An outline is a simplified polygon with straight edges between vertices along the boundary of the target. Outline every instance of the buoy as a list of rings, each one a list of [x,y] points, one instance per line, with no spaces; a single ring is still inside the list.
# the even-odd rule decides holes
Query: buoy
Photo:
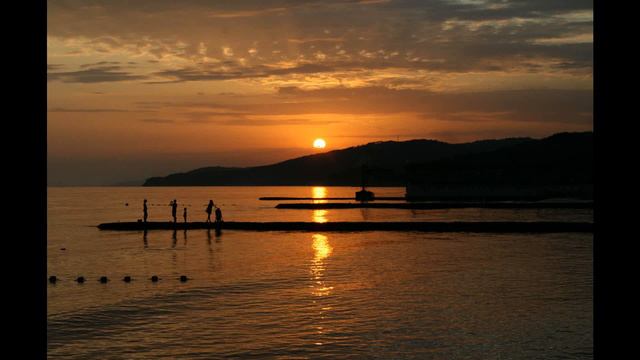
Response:
[[[102,278],[101,276],[99,280],[100,282],[101,283],[107,283],[108,279],[106,276],[102,276]]]
[[[85,278],[82,276],[80,276],[75,280],[79,283],[83,283],[85,282]]]
[[[123,281],[127,282],[127,283],[131,281],[131,277],[129,276],[125,276],[123,279]]]
[[[66,249],[67,248],[62,248],[59,250],[65,251]]]
[[[153,275],[151,278],[152,283],[153,282],[157,282],[159,279],[157,275]]]
[[[182,282],[186,282],[188,279],[186,275],[181,275],[180,277],[180,281]]]
[[[55,276],[50,276],[49,278],[49,282],[52,283],[56,283],[57,279],[57,277]]]

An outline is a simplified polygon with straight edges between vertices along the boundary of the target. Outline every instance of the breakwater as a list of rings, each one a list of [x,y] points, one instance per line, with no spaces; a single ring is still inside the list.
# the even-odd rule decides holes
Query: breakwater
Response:
[[[309,222],[224,222],[221,226],[221,230],[270,231],[301,231],[324,232],[347,231],[409,231],[432,232],[471,232],[494,233],[543,233],[566,232],[593,232],[593,223],[581,222],[327,222],[323,223]],[[123,231],[166,230],[216,229],[215,225],[204,222],[178,223],[165,222],[116,222],[99,224],[98,228],[102,230]]]
[[[364,202],[362,203],[282,203],[275,206],[279,209],[310,209],[314,210],[329,209],[348,209],[361,208],[396,209],[425,209],[429,210],[438,209],[482,208],[499,209],[586,209],[593,208],[593,202],[440,202],[418,203],[372,203]]]

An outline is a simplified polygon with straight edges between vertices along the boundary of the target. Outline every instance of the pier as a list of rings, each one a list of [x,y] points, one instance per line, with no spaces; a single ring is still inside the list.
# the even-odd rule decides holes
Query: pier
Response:
[[[356,197],[328,197],[324,198],[304,197],[260,197],[259,200],[264,201],[272,201],[295,200],[314,200],[318,201],[339,200],[356,200]],[[375,200],[382,201],[406,201],[406,197],[376,197]]]
[[[368,231],[397,231],[405,232],[409,231],[424,232],[463,232],[486,233],[547,233],[570,232],[593,232],[593,223],[583,222],[327,222],[323,223],[309,222],[224,222],[220,228],[223,230],[266,231],[295,231],[318,232],[345,232]],[[181,223],[163,222],[116,222],[99,224],[98,228],[102,230],[121,231],[207,229],[216,230],[216,225],[204,222]]]
[[[480,208],[499,209],[586,209],[593,208],[593,202],[588,202],[583,202],[444,202],[400,203],[282,203],[275,206],[279,209],[309,209],[314,210],[337,209],[376,208],[383,209],[423,209],[427,210],[442,209]]]

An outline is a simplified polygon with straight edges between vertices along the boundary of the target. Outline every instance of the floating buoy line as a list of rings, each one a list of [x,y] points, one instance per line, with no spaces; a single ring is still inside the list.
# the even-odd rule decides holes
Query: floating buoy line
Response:
[[[61,281],[57,276],[53,275],[48,277],[48,282],[51,284],[55,284]],[[79,284],[83,284],[88,280],[83,276],[79,276],[73,280]],[[106,276],[101,276],[96,280],[103,284],[109,283],[110,279]],[[154,283],[156,283],[162,279],[157,275],[153,275],[147,279]],[[122,282],[129,283],[134,280],[132,276],[127,275],[122,278]],[[181,282],[186,282],[192,279],[184,275],[175,278]]]

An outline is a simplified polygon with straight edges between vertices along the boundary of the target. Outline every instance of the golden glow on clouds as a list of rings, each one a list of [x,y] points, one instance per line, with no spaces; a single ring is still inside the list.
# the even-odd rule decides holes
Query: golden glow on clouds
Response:
[[[110,156],[159,158],[172,154],[198,154],[246,151],[235,160],[242,163],[266,149],[297,149],[300,155],[311,152],[308,139],[327,134],[332,150],[373,141],[420,138],[461,141],[513,136],[546,136],[553,132],[591,130],[593,10],[577,3],[540,6],[536,1],[494,4],[478,1],[415,3],[401,6],[390,0],[355,1],[247,2],[182,2],[179,8],[164,2],[99,2],[89,7],[83,2],[49,0],[47,24],[48,96],[48,154],[71,161]],[[143,178],[159,174],[152,169],[130,177]],[[287,159],[284,154],[272,161]],[[105,166],[105,174],[115,173]]]

